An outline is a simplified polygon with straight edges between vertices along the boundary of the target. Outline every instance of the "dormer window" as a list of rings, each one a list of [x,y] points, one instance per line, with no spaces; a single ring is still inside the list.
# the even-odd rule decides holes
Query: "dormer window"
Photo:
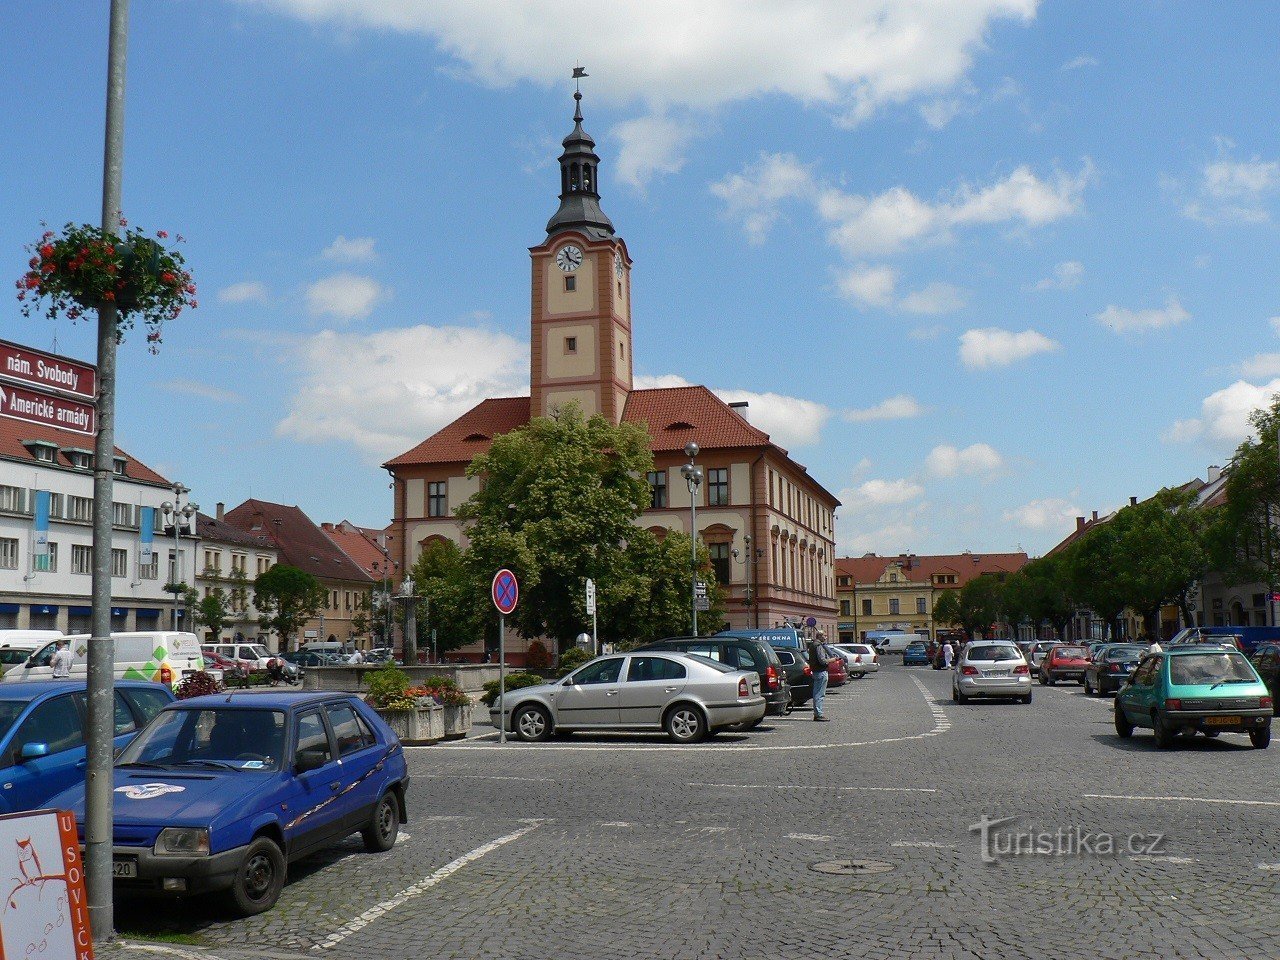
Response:
[[[63,448],[63,452],[71,466],[75,468],[88,470],[93,468],[93,452],[79,448]]]
[[[56,463],[57,454],[58,448],[56,444],[38,440],[22,441],[32,455],[37,461],[47,463]]]
[[[120,476],[126,476],[126,459],[118,456],[113,458],[113,470],[115,475]]]

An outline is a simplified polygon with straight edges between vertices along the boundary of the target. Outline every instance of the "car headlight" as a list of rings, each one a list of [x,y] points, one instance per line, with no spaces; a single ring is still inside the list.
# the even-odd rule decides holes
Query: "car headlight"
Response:
[[[168,855],[199,856],[209,854],[210,850],[208,828],[165,828],[160,833],[154,846],[154,853],[159,856]]]

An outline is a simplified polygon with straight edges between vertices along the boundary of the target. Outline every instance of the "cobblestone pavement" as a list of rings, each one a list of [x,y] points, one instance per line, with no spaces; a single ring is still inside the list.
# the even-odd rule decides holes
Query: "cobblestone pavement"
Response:
[[[1280,956],[1280,926],[1273,921],[1280,867],[1278,748],[1255,752],[1240,735],[1184,740],[1176,751],[1157,751],[1148,732],[1122,742],[1111,727],[1111,701],[1087,697],[1074,685],[1035,689],[1034,703],[953,703],[942,672],[894,665],[831,694],[828,724],[813,724],[807,711],[771,720],[750,734],[722,734],[707,744],[681,748],[648,736],[576,736],[564,742],[500,747],[490,739],[411,750],[412,792],[407,838],[387,855],[366,855],[355,838],[331,854],[296,866],[277,910],[249,921],[229,921],[201,903],[121,907],[119,923],[125,931],[187,933],[206,946],[160,948],[177,957],[474,958],[806,958],[833,957],[1255,958]],[[1017,817],[996,830],[995,863],[984,862],[979,833],[968,828],[986,818]],[[1034,843],[1069,852],[1002,855],[1015,831],[1044,832]],[[813,865],[854,860],[883,862],[885,872],[822,873]],[[121,957],[153,956],[157,947],[131,943],[115,948]],[[1098,832],[1114,836],[1121,849],[1108,853]]]

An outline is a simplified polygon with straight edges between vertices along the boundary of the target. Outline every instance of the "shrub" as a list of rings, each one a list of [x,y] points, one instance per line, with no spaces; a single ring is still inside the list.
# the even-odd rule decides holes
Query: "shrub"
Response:
[[[424,678],[420,686],[429,690],[461,690],[461,686],[457,681],[450,677],[436,674],[431,674]]]
[[[551,667],[552,659],[549,650],[540,640],[534,640],[529,646],[526,652],[526,665],[532,670],[543,670]]]
[[[544,678],[528,672],[514,672],[507,675],[506,680],[506,690],[511,691],[544,683]],[[485,705],[492,706],[499,695],[499,681],[495,680],[484,685],[484,693],[481,699]]]
[[[558,676],[563,677],[592,659],[592,655],[583,648],[574,646],[560,655]]]
[[[409,676],[389,661],[381,668],[366,675],[368,686],[367,702],[376,707],[388,707],[392,700],[404,698],[410,684]]]
[[[183,678],[174,688],[175,697],[179,700],[183,700],[195,697],[219,693],[223,691],[223,685],[211,674],[204,671],[199,671]]]

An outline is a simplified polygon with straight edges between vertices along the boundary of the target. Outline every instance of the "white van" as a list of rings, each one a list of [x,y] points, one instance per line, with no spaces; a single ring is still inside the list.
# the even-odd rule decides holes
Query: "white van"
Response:
[[[192,633],[164,631],[112,633],[114,652],[114,676],[118,679],[141,680],[175,685],[184,677],[203,670],[204,663],[198,638]],[[6,670],[0,682],[52,679],[51,660],[57,644],[56,639],[47,642],[21,663]],[[73,655],[72,678],[84,678],[87,672],[88,633],[67,636]]]
[[[212,652],[229,659],[243,661],[250,665],[250,669],[257,670],[265,670],[269,662],[274,656],[262,643],[222,643],[203,643],[201,647],[203,653]]]
[[[921,634],[896,631],[867,631],[867,642],[874,643],[880,652],[887,652],[902,653],[910,643],[923,639]]]
[[[0,671],[24,662],[35,652],[46,645],[50,641],[64,635],[59,630],[28,630],[6,629],[0,631]]]

